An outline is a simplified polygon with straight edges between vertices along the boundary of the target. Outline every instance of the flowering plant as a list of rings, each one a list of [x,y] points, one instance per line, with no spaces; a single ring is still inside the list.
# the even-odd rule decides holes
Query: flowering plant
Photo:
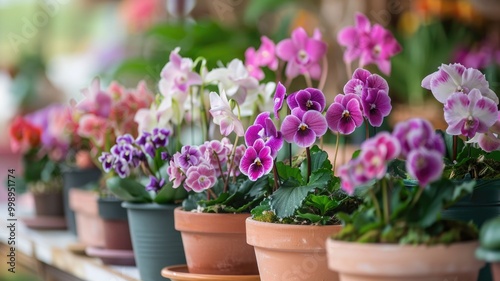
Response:
[[[449,124],[444,135],[448,145],[447,153],[448,163],[446,171],[450,178],[457,179],[465,179],[469,178],[480,179],[496,179],[500,178],[498,171],[500,167],[500,114],[498,110],[499,98],[490,88],[485,76],[479,70],[472,68],[467,68],[460,64],[443,65],[439,66],[439,70],[425,77],[422,82],[422,86],[431,91],[435,98],[444,105],[444,119]]]
[[[382,132],[364,142],[358,156],[339,168],[342,189],[351,194],[356,192],[360,195],[366,197],[364,203],[352,216],[340,215],[346,225],[334,239],[349,241],[370,243],[434,244],[473,240],[477,238],[477,230],[474,225],[455,221],[449,221],[439,218],[443,208],[450,206],[464,194],[471,191],[475,184],[475,181],[457,182],[443,177],[445,145],[441,135],[435,132],[428,121],[421,119],[410,119],[395,126],[393,133]]]
[[[61,190],[62,186],[60,175],[59,163],[64,160],[68,151],[69,141],[61,132],[64,128],[68,115],[68,108],[61,105],[51,105],[27,115],[16,117],[11,124],[9,130],[11,149],[15,152],[21,153],[23,157],[23,173],[22,182],[17,183],[20,186],[26,184],[32,192],[43,192]]]

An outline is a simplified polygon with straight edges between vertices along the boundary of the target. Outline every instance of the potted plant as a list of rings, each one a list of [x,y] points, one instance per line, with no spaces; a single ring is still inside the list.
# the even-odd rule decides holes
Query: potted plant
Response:
[[[334,174],[340,136],[350,134],[363,125],[377,127],[381,126],[384,118],[391,110],[387,82],[380,76],[358,68],[344,88],[344,94],[337,95],[333,103],[327,109],[326,102],[322,89],[327,78],[325,58],[327,46],[321,39],[321,33],[316,30],[310,39],[302,28],[296,28],[290,37],[276,44],[276,55],[286,63],[285,73],[286,79],[285,85],[289,85],[294,78],[304,76],[308,87],[288,95],[284,86],[279,85],[274,98],[274,120],[280,120],[280,112],[286,100],[287,110],[279,131],[274,128],[274,123],[270,113],[263,113],[256,118],[254,125],[247,130],[245,137],[247,152],[240,163],[240,169],[254,179],[264,177],[273,183],[273,192],[264,200],[260,206],[252,210],[252,218],[247,220],[247,242],[254,246],[259,266],[261,280],[286,280],[297,276],[304,280],[338,280],[337,273],[328,271],[326,259],[325,239],[342,228],[337,213],[353,211],[359,203],[357,199],[346,195],[339,187],[339,180]],[[390,57],[399,52],[400,47],[388,31],[377,25],[378,34],[383,40],[374,39],[366,47],[368,54],[360,60],[360,66],[374,63],[386,74],[390,73]],[[273,150],[273,143],[270,137],[274,135],[289,143],[288,152],[294,145],[304,152],[298,156],[285,158],[282,162],[273,153],[270,168],[256,175],[254,169],[261,162],[261,158],[250,154],[262,150],[262,141]],[[339,35],[339,43],[349,48],[344,57],[349,73],[352,62],[360,56],[362,50],[356,32],[356,28],[351,27]],[[314,144],[317,138],[321,139],[328,129],[337,134],[337,141],[332,165],[328,159],[328,154]],[[365,31],[371,28],[367,18],[358,14],[359,28]],[[371,49],[384,47],[382,56],[371,56]],[[317,89],[313,87],[312,79],[318,80]],[[386,44],[381,47],[378,43]]]
[[[443,104],[444,112],[444,118],[447,123],[446,134],[443,134],[450,148],[447,152],[447,166],[446,173],[449,178],[460,181],[476,180],[476,185],[471,194],[465,197],[442,213],[444,218],[466,221],[473,221],[479,228],[486,220],[496,217],[500,212],[500,176],[498,172],[500,165],[500,141],[497,137],[500,133],[500,118],[498,109],[499,97],[491,90],[485,75],[475,68],[468,68],[460,64],[442,64],[438,70],[423,79],[422,86],[431,91],[434,97]],[[489,269],[485,268],[481,273],[480,280],[490,280]]]
[[[128,133],[137,137],[137,125],[134,120],[135,113],[142,108],[148,107],[153,100],[153,96],[142,81],[135,89],[128,89],[115,82],[111,83],[107,89],[101,89],[99,80],[95,79],[88,89],[83,90],[85,98],[77,103],[73,102],[71,113],[74,121],[77,125],[77,135],[91,145],[91,158],[101,167],[96,158],[104,151],[109,151],[119,135]],[[132,248],[126,210],[121,207],[121,201],[112,195],[106,187],[104,176],[92,190],[72,189],[69,192],[70,206],[75,212],[79,240],[87,246],[88,253],[102,257],[105,262],[129,264],[133,262]],[[119,237],[124,239],[115,239]]]
[[[360,154],[347,164],[339,168],[342,188],[351,194],[356,191],[365,197],[365,203],[351,216],[342,216],[345,224],[343,230],[332,238],[327,240],[328,262],[331,269],[339,272],[340,280],[349,280],[356,278],[375,280],[397,279],[432,280],[452,279],[457,280],[477,280],[479,269],[485,264],[476,260],[473,253],[477,245],[477,228],[471,223],[447,220],[440,217],[441,210],[455,202],[465,192],[471,192],[475,181],[456,182],[443,177],[445,144],[440,134],[434,132],[429,122],[422,119],[411,119],[397,124],[393,133],[382,132],[362,144]],[[408,177],[414,179],[407,182]]]
[[[476,251],[476,257],[481,260],[491,263],[491,268],[493,279],[495,281],[500,280],[500,261],[499,248],[500,250],[499,242],[499,238],[498,234],[500,230],[500,218],[496,216],[496,218],[488,220],[481,228],[480,233],[480,247]]]
[[[10,127],[11,146],[13,151],[23,153],[23,176],[16,185],[21,186],[25,185],[32,194],[34,198],[36,219],[32,219],[26,220],[27,225],[36,228],[65,228],[64,213],[62,191],[62,183],[61,172],[59,168],[59,164],[65,157],[68,143],[59,137],[57,125],[56,121],[63,117],[64,107],[60,105],[51,105],[24,116],[17,117],[12,123]]]

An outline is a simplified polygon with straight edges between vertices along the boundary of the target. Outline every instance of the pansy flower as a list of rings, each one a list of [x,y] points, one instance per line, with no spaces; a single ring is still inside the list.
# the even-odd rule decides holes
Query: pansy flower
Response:
[[[281,130],[285,140],[290,143],[294,143],[301,147],[309,147],[317,140],[315,139],[325,134],[328,128],[325,118],[319,111],[311,110],[305,112],[298,108],[294,108],[291,115],[286,116],[282,123]]]
[[[271,170],[273,165],[273,158],[271,155],[271,151],[270,147],[266,146],[262,139],[257,139],[253,145],[248,147],[245,152],[240,162],[240,170],[243,174],[248,176],[250,180],[255,181],[264,175],[268,174]]]

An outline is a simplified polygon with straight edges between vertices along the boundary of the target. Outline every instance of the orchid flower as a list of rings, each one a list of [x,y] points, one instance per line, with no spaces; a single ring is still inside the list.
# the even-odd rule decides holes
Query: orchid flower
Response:
[[[179,54],[180,48],[175,48],[170,54],[169,62],[165,65],[161,72],[160,91],[164,96],[168,96],[173,92],[178,91],[182,93],[187,93],[190,87],[194,85],[198,85],[202,84],[202,80],[200,75],[193,71],[193,61],[189,58],[182,58]]]
[[[213,117],[213,122],[220,126],[220,131],[222,135],[227,136],[234,131],[237,136],[244,136],[244,131],[243,126],[241,122],[238,117],[234,114],[232,110],[226,95],[223,90],[220,95],[214,92],[210,92],[210,103],[211,107],[210,112]]]

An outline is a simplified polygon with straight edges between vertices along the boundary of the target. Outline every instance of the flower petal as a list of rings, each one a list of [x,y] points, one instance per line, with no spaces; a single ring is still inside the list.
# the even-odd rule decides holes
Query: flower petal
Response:
[[[327,123],[325,118],[320,112],[311,110],[306,112],[303,117],[303,122],[307,125],[309,129],[313,130],[316,136],[319,137],[325,134],[328,128]]]
[[[301,121],[297,117],[292,115],[289,115],[285,117],[281,126],[281,131],[285,140],[290,143],[294,141],[294,137],[298,130],[301,123]]]

